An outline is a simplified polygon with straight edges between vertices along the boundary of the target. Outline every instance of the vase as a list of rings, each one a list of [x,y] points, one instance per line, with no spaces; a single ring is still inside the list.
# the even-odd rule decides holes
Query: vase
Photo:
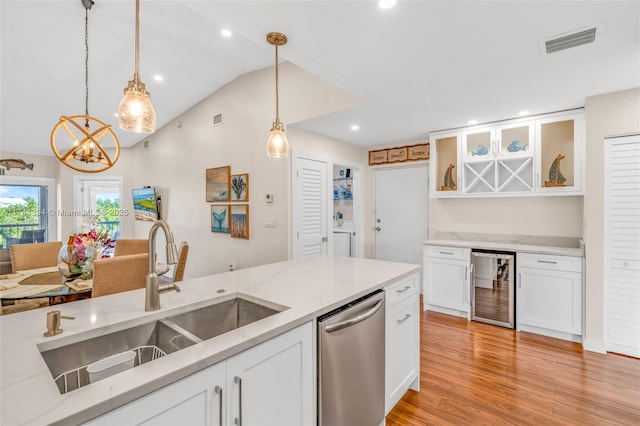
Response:
[[[58,268],[60,272],[65,278],[70,279],[74,278],[79,277],[83,274],[83,265],[77,262],[77,254],[76,249],[71,246],[65,244],[61,248],[58,255]]]

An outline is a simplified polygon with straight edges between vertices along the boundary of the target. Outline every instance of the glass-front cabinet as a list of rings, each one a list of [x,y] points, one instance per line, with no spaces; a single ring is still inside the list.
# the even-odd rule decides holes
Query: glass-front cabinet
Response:
[[[581,174],[582,146],[584,142],[583,125],[583,109],[504,121],[490,125],[474,126],[446,132],[435,132],[430,135],[432,165],[432,197],[483,196],[494,196],[499,194],[518,195],[539,195],[568,194],[581,195]]]
[[[551,117],[536,120],[536,140],[537,144],[536,157],[539,158],[536,183],[536,191],[545,194],[556,193],[581,192],[582,174],[582,167],[584,132],[583,113],[574,113],[558,114]]]
[[[430,151],[430,155],[434,160],[435,167],[431,167],[431,181],[434,186],[431,190],[444,196],[451,196],[461,193],[458,186],[460,180],[459,155],[460,135],[458,131],[454,133],[443,133],[438,135],[431,139]]]

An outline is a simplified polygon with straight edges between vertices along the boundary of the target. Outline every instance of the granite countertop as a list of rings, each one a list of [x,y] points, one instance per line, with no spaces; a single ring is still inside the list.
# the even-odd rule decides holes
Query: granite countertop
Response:
[[[543,236],[535,236],[499,234],[466,233],[452,232],[436,232],[426,240],[422,244],[485,249],[505,250],[557,255],[566,255],[584,257],[584,242],[581,238],[571,237]]]
[[[180,293],[172,292],[161,294],[161,311],[144,312],[144,289],[23,312],[0,317],[0,425],[33,424],[77,424],[88,420],[179,379],[207,367],[308,321],[343,304],[420,270],[420,266],[347,257],[317,256],[255,267],[183,281]],[[277,314],[84,387],[61,395],[39,351],[50,349],[141,324],[215,303],[219,299],[231,298],[240,293],[290,308]],[[46,312],[60,309],[63,315],[75,316],[76,320],[62,320],[63,333],[58,336],[46,338],[42,335],[46,328]],[[222,297],[217,291],[222,289],[226,290]]]

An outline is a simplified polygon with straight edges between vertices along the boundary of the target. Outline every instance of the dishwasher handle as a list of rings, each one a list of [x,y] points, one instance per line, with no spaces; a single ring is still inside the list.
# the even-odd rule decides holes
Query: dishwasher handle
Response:
[[[381,307],[383,305],[384,299],[381,299],[368,311],[357,316],[338,323],[329,325],[325,327],[325,332],[329,333],[343,329],[351,326],[361,322],[369,318],[375,314]]]

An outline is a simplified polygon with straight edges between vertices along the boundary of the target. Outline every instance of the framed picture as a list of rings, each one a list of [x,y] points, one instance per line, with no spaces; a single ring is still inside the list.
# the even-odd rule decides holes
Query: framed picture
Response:
[[[229,219],[230,221],[229,206],[227,205],[211,205],[211,232],[224,233],[229,233]]]
[[[229,201],[230,185],[230,165],[221,167],[206,169],[206,202]]]
[[[249,218],[248,214],[249,210],[249,205],[231,205],[230,208],[231,212],[231,216],[230,233],[231,237],[249,239]]]
[[[249,201],[249,174],[239,174],[235,175],[231,175],[231,182],[230,187],[231,197],[231,201]]]

